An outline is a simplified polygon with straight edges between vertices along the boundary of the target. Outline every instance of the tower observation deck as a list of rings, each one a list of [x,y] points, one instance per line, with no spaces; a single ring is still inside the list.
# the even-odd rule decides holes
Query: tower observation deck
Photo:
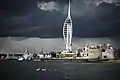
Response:
[[[70,51],[68,52],[72,51],[72,36],[73,30],[72,25],[72,21],[70,13],[71,13],[70,8],[70,0],[69,1],[68,14],[68,15],[64,23],[63,28],[63,39],[64,37],[66,51]]]

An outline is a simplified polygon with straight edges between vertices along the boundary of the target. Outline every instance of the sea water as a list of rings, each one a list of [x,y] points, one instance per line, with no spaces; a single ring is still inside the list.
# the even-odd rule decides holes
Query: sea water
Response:
[[[20,61],[10,60],[1,60],[0,63],[0,80],[120,80],[120,63],[107,63],[109,64],[103,63],[83,63],[69,62],[59,61],[55,60],[55,61],[42,62],[26,61],[18,62]]]

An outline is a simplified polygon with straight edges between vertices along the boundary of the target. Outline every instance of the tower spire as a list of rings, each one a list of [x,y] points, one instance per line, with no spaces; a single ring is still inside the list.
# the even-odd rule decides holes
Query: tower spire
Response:
[[[63,36],[65,41],[66,47],[66,51],[72,51],[72,35],[73,31],[72,26],[72,21],[70,13],[70,0],[69,0],[68,13],[68,15],[64,23],[63,28]]]
[[[70,0],[69,1],[68,12],[68,17],[70,17]]]

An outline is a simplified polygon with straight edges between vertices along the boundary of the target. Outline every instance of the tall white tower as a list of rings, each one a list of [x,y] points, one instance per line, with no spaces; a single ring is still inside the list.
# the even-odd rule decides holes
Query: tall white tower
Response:
[[[73,34],[72,25],[72,21],[70,13],[71,12],[70,9],[70,0],[69,1],[68,14],[68,15],[64,23],[63,28],[63,36],[65,43],[66,47],[66,51],[72,51],[72,32]]]

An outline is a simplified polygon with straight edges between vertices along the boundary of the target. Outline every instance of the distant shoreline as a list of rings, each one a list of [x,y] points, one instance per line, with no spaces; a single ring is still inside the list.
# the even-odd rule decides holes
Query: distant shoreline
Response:
[[[95,63],[104,63],[102,64],[107,63],[105,64],[114,63],[120,63],[120,60],[115,60],[101,61],[89,61],[81,60],[75,59],[77,60],[73,59],[74,60],[70,59],[72,60],[65,59],[67,60],[63,59],[53,59],[55,60],[50,59],[46,60],[48,59],[40,61],[29,60],[31,61],[26,60],[22,61],[14,60],[11,59],[11,60],[0,59],[0,61],[13,61],[24,62],[28,61],[29,62],[33,61],[31,62],[40,62],[45,63],[49,62],[47,63],[56,62],[62,62],[66,63],[66,64],[70,62],[71,63],[77,63],[84,64],[88,64],[92,63],[90,64]]]

